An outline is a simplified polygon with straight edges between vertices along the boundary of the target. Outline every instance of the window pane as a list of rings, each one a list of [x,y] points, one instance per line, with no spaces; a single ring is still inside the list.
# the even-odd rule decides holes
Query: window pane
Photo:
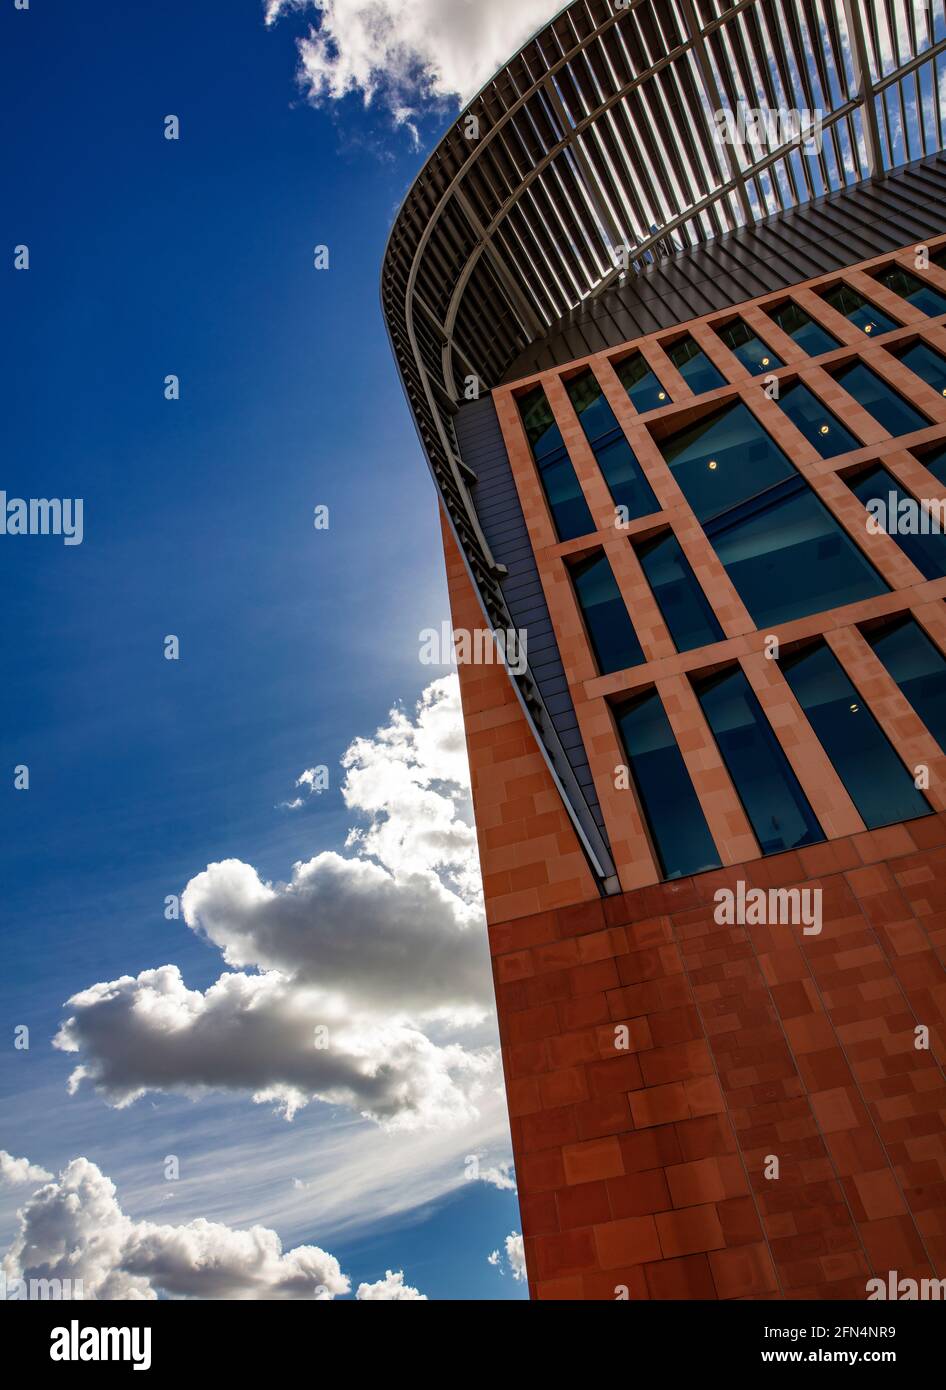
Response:
[[[928,814],[931,808],[914,785],[914,781],[829,647],[824,643],[782,660],[785,677],[868,828],[872,828]]]
[[[863,554],[813,492],[804,483],[798,490],[760,503],[750,514],[706,529],[720,559],[757,626],[765,627],[868,598],[888,591],[886,585]]]
[[[642,413],[672,403],[672,399],[651,368],[642,353],[637,352],[617,364],[615,370],[631,401],[635,408]]]
[[[544,391],[539,386],[519,399],[519,409],[559,539],[565,541],[594,532],[596,528]]]
[[[692,337],[688,335],[665,349],[668,356],[694,394],[700,394],[717,388],[727,384],[723,375],[710,360]]]
[[[802,308],[792,300],[768,310],[769,315],[784,332],[790,336],[802,350],[811,356],[816,356],[839,348],[841,344],[825,329],[808,315]]]
[[[729,403],[661,443],[663,455],[698,518],[703,521],[784,479],[798,476],[791,464],[744,403]]]
[[[861,447],[861,442],[843,426],[837,418],[805,384],[796,382],[781,390],[777,403],[805,437],[818,451],[823,458],[830,458]]]
[[[856,290],[845,284],[839,284],[823,294],[824,300],[857,327],[866,333],[873,336],[890,331],[900,326],[892,319],[867,300]]]
[[[563,439],[544,391],[538,386],[519,399],[520,412],[534,457],[538,461],[564,447]]]
[[[664,876],[669,879],[696,873],[720,866],[720,861],[691,781],[660,700],[655,691],[615,712],[628,761]]]
[[[615,503],[627,509],[628,519],[634,519],[658,511],[659,507],[630,444],[619,425],[614,413],[593,372],[587,370],[566,382],[566,388]]]
[[[673,532],[655,538],[638,549],[643,570],[678,651],[683,651],[723,640],[724,634]]]
[[[644,657],[606,555],[600,554],[577,565],[572,571],[573,582],[600,673],[605,674],[642,664]]]
[[[774,370],[784,365],[781,360],[758,337],[742,319],[738,319],[732,323],[715,330],[721,340],[747,369],[757,375]]]
[[[875,278],[888,289],[899,295],[923,313],[933,317],[946,313],[946,297],[906,269],[899,266],[891,266],[876,274]]]
[[[865,637],[902,692],[941,747],[946,751],[946,659],[914,619],[904,618],[895,624],[866,632]]]
[[[901,353],[897,353],[899,360],[926,383],[941,394],[946,395],[946,358],[923,342],[917,342]]]
[[[946,537],[940,529],[937,519],[905,492],[891,474],[880,465],[874,465],[865,472],[844,481],[869,510],[879,527],[888,533],[927,579],[939,578],[946,574]]]
[[[931,423],[920,412],[910,405],[874,371],[862,362],[855,362],[836,373],[834,379],[892,435],[907,434],[926,427]]]
[[[598,440],[609,435],[619,428],[617,421],[595,375],[589,368],[565,382],[566,390],[590,445],[594,447]]]
[[[573,467],[566,453],[557,459],[549,461],[540,466],[540,476],[560,541],[566,541],[594,532],[596,528]]]
[[[735,667],[702,683],[697,692],[704,713],[763,853],[770,854],[814,843],[825,838],[810,806],[741,668]]]
[[[662,443],[663,454],[758,626],[784,621],[887,592],[887,586],[743,403],[726,406]]]

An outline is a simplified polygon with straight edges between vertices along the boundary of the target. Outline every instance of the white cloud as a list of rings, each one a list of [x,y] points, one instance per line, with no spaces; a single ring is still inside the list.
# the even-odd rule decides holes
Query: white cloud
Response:
[[[523,1238],[521,1234],[512,1231],[505,1239],[505,1258],[507,1267],[516,1281],[525,1281],[526,1277]],[[503,1266],[503,1255],[499,1249],[495,1249],[487,1257],[487,1263],[496,1268],[504,1275],[507,1271]]]
[[[316,766],[304,770],[295,781],[294,786],[307,788],[308,797],[320,795],[328,786],[328,769],[323,766]],[[279,809],[296,810],[306,804],[307,797],[297,796],[293,800],[279,803]]]
[[[5,1150],[0,1149],[0,1184],[16,1186],[30,1182],[35,1184],[50,1179],[53,1175],[41,1167],[31,1163],[25,1158],[16,1158]]]
[[[326,851],[304,864],[295,864],[290,884],[276,887],[263,883],[251,866],[234,859],[214,864],[190,881],[181,898],[185,922],[220,948],[227,965],[281,971],[298,983],[344,997],[352,1005],[386,1007],[412,1016],[453,1004],[482,1006],[489,1001],[488,955],[480,910],[467,905],[432,873],[407,874],[397,879],[384,868],[365,859],[348,859]]]
[[[81,1282],[85,1300],[154,1300],[162,1293],[172,1298],[327,1300],[350,1291],[350,1282],[333,1256],[315,1246],[301,1245],[285,1252],[275,1231],[258,1225],[244,1231],[199,1218],[181,1226],[131,1220],[119,1206],[114,1185],[87,1157],[73,1159],[55,1180],[38,1189],[19,1213],[19,1229],[2,1263],[7,1279],[60,1279]]]
[[[404,1271],[394,1272],[388,1270],[384,1279],[371,1284],[361,1282],[355,1296],[358,1301],[427,1301],[427,1296],[421,1293],[416,1288],[404,1284]]]
[[[354,858],[326,852],[295,866],[289,883],[270,884],[239,859],[212,864],[189,882],[181,897],[186,924],[218,948],[230,969],[205,991],[190,990],[174,964],[96,984],[73,995],[54,1045],[82,1057],[69,1082],[72,1090],[90,1081],[112,1105],[124,1106],[151,1091],[242,1092],[279,1108],[289,1117],[313,1099],[347,1107],[392,1129],[459,1125],[477,1116],[476,1100],[497,1080],[497,1052],[476,1028],[489,1013],[491,986],[473,833],[464,818],[469,783],[455,675],[435,682],[421,697],[414,721],[398,709],[372,739],[356,739],[343,758],[345,803],[368,818],[368,827],[349,836]]]
[[[414,1026],[364,1015],[352,1016],[317,992],[298,985],[274,970],[258,976],[236,971],[222,975],[205,993],[187,989],[176,965],[165,966],[91,987],[67,1001],[73,1011],[53,1040],[57,1049],[86,1055],[69,1080],[71,1092],[88,1080],[113,1106],[124,1107],[151,1091],[245,1091],[258,1103],[272,1103],[289,1117],[312,1100],[352,1107],[367,1118],[398,1128],[460,1123],[476,1115],[475,1100],[497,1064],[491,1047],[470,1051],[458,1044],[439,1046]],[[317,1046],[316,1028],[326,1028],[326,1046]]]
[[[389,724],[369,739],[355,739],[343,758],[346,776],[342,791],[347,806],[371,818],[370,829],[352,831],[348,842],[374,857],[398,878],[417,873],[442,875],[465,903],[481,908],[482,891],[470,801],[470,776],[459,699],[459,684],[455,675],[436,680],[423,692],[413,721],[401,710],[392,710]]]
[[[514,1278],[518,1281],[524,1281],[526,1277],[526,1270],[524,1252],[523,1238],[521,1234],[512,1231],[505,1239],[506,1258]]]
[[[406,125],[418,101],[457,99],[464,104],[531,35],[564,7],[556,0],[433,0],[263,0],[267,25],[290,11],[312,11],[313,24],[305,38],[299,40],[300,82],[313,103],[338,100],[351,93],[359,93],[367,104],[378,98]]]
[[[509,1162],[503,1162],[496,1165],[481,1169],[477,1175],[478,1179],[503,1191],[517,1192],[513,1163]]]

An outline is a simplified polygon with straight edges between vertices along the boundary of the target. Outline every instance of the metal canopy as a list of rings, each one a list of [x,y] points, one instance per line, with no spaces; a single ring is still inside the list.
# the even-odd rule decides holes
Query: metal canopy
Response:
[[[402,380],[435,481],[491,626],[510,627],[497,567],[469,496],[474,476],[459,456],[452,420],[472,381],[481,392],[499,383],[510,363],[566,313],[654,260],[680,252],[943,149],[946,108],[946,14],[941,0],[575,0],[515,55],[471,102],[424,165],[394,222],[381,271],[382,308]],[[567,779],[567,757],[548,742],[541,700],[529,673],[513,678],[557,776]],[[720,111],[730,137],[720,139]]]

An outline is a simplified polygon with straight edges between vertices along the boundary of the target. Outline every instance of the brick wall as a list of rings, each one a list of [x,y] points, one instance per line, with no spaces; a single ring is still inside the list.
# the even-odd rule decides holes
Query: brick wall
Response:
[[[492,925],[490,933],[530,1289],[539,1299],[614,1299],[620,1284],[635,1298],[864,1298],[866,1279],[893,1270],[912,1278],[946,1276],[946,1087],[942,1070],[946,999],[941,957],[946,943],[946,814],[626,894]],[[722,927],[714,922],[714,892],[743,878],[751,886],[804,885],[824,891],[822,935],[805,937],[794,926]],[[916,1024],[930,1027],[930,1051],[915,1048]],[[763,1176],[772,1154],[780,1161],[777,1181]],[[615,1027],[627,1025],[627,1050],[615,1046]]]

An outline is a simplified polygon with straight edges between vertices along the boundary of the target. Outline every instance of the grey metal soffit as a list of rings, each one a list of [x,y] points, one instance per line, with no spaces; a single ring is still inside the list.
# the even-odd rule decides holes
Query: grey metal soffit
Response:
[[[482,531],[468,490],[473,478],[458,449],[452,420],[471,377],[486,391],[501,381],[509,364],[569,312],[641,268],[943,149],[946,111],[946,16],[939,0],[575,0],[508,61],[455,121],[414,182],[392,227],[382,266],[381,305],[398,368],[430,467],[491,627],[511,626],[501,587],[502,575]],[[568,761],[555,745],[529,672],[512,678],[553,769],[565,774]],[[565,797],[601,883],[614,875],[610,862],[587,837],[587,817]]]

